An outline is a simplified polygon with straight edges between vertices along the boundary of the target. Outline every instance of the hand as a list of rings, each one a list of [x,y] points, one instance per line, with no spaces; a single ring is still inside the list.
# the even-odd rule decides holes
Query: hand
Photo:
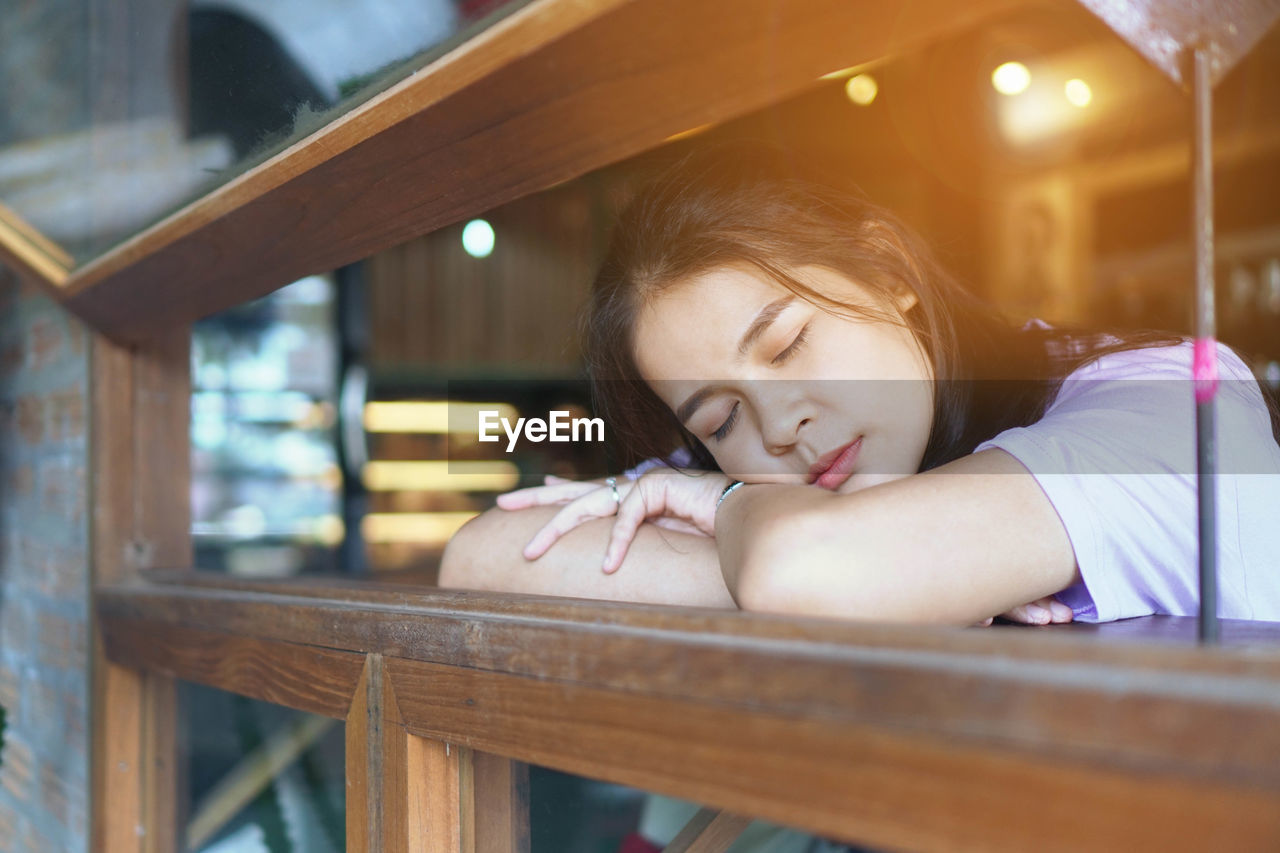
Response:
[[[720,472],[659,468],[648,471],[634,482],[618,481],[619,502],[614,500],[612,489],[595,483],[570,481],[548,477],[546,485],[514,491],[498,496],[498,507],[511,510],[543,505],[565,505],[563,509],[535,534],[522,552],[527,560],[536,559],[548,550],[560,537],[586,521],[612,515],[618,516],[602,564],[603,571],[610,574],[619,567],[640,525],[648,519],[665,528],[714,537],[715,509],[721,493],[731,480]]]
[[[1060,602],[1053,596],[1048,596],[1023,605],[1017,606],[999,615],[1008,620],[1021,623],[1041,625],[1071,622],[1073,618],[1073,612],[1070,607]],[[990,617],[977,624],[984,627],[991,625],[994,617]]]

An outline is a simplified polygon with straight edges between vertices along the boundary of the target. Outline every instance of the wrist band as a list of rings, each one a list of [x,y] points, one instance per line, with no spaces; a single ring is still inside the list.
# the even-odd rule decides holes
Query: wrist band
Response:
[[[728,495],[739,487],[746,484],[742,481],[735,481],[724,489],[717,503],[717,512],[720,505]]]

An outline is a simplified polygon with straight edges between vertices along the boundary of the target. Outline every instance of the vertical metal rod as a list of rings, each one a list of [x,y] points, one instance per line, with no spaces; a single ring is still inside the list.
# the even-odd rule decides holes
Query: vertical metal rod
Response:
[[[1212,137],[1212,90],[1209,53],[1204,45],[1197,45],[1192,52],[1194,133],[1193,144],[1193,233],[1195,268],[1195,349],[1193,366],[1196,406],[1199,567],[1200,603],[1198,633],[1201,644],[1217,643],[1219,636],[1217,611],[1216,448],[1215,401],[1218,381],[1216,349],[1216,322],[1214,280],[1214,243]]]

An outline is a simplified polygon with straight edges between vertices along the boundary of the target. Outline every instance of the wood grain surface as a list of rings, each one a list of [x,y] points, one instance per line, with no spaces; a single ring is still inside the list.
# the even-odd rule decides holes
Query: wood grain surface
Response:
[[[342,584],[261,583],[167,576],[102,590],[97,607],[119,660],[180,672],[184,646],[208,646],[213,635],[256,644],[253,658],[267,658],[286,645],[382,656],[399,717],[409,735],[680,796],[715,807],[869,843],[927,849],[1039,845],[1042,826],[1066,824],[1082,810],[1107,816],[1054,834],[1057,850],[1091,843],[1099,826],[1125,840],[1203,838],[1229,824],[1233,844],[1280,840],[1280,652],[1275,626],[1251,625],[1240,644],[1200,649],[1157,619],[1146,642],[1130,624],[1123,642],[1107,643],[1104,630],[914,628],[597,602]],[[263,671],[266,663],[241,663],[246,672]]]
[[[91,439],[92,579],[94,586],[126,581],[157,565],[185,564],[191,562],[189,424],[189,330],[177,327],[144,346],[126,350],[99,336],[92,337]],[[90,815],[92,847],[97,850],[167,853],[176,849],[185,801],[178,795],[184,775],[177,751],[177,700],[173,680],[141,663],[123,664],[105,654],[100,622],[93,631],[91,779]]]

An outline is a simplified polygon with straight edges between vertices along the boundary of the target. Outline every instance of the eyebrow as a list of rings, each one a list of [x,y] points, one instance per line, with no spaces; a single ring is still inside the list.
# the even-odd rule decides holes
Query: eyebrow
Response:
[[[755,342],[766,332],[769,327],[784,310],[795,301],[796,297],[792,295],[780,298],[764,306],[751,323],[743,335],[737,347],[739,357],[745,357]],[[713,386],[704,386],[683,402],[676,410],[676,415],[680,423],[685,424],[714,391]]]

